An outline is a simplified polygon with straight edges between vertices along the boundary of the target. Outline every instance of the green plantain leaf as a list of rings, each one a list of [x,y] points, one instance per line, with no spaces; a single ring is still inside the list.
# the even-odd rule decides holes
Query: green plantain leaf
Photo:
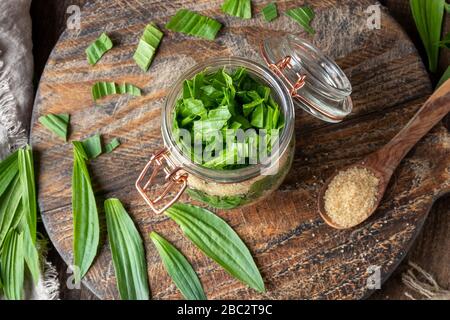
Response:
[[[22,205],[29,230],[29,235],[33,244],[35,243],[36,239],[37,217],[37,207],[36,192],[34,171],[33,154],[31,149],[28,145],[25,149],[19,149],[18,159],[19,169],[20,182],[22,186]]]
[[[220,265],[233,276],[257,291],[261,292],[265,292],[265,288],[263,280],[259,271],[248,249],[233,229],[224,221],[211,212],[202,208],[190,205],[176,203],[166,211],[166,214],[180,226],[186,236],[202,251],[209,257]]]
[[[445,0],[410,0],[411,11],[428,57],[429,69],[431,72],[435,72],[437,68],[439,53],[439,43],[441,34],[442,24],[444,14]]]
[[[0,274],[2,280],[4,296],[9,300],[22,300],[24,297],[24,262],[23,239],[23,233],[19,233],[15,230],[11,230],[7,235],[0,256],[2,262]]]
[[[115,149],[121,145],[120,140],[117,138],[113,138],[104,148],[106,153],[110,153],[115,150]]]
[[[73,245],[74,263],[74,270],[75,281],[79,283],[90,267],[96,255],[99,241],[99,221],[96,203],[86,162],[88,158],[81,142],[73,141],[73,146],[74,158],[72,180],[72,202],[74,233]]]
[[[209,40],[214,40],[217,34],[222,27],[222,25],[217,21],[208,17],[201,15],[189,10],[185,9],[180,9],[171,19],[166,25],[167,29],[177,32],[179,32]]]
[[[438,83],[436,87],[436,89],[440,87],[443,83],[449,79],[450,79],[450,66],[449,66],[444,73]]]
[[[113,47],[113,44],[110,38],[104,33],[102,33],[101,36],[86,49],[87,61],[88,59],[89,64],[94,65],[100,60],[103,55]]]
[[[1,248],[6,236],[11,229],[16,227],[23,215],[22,205],[21,201],[22,193],[22,187],[20,183],[20,179],[18,174],[16,174],[13,180],[8,187],[0,199],[0,248]]]
[[[82,141],[82,143],[83,147],[89,161],[90,160],[96,158],[100,155],[102,154],[102,149],[101,138],[100,134],[96,134]]]
[[[222,11],[232,16],[234,16],[245,19],[251,19],[252,15],[252,13],[251,0],[227,0],[223,3],[222,7]]]
[[[265,6],[262,10],[263,15],[265,20],[268,22],[270,22],[277,18],[278,16],[277,6],[276,3],[269,3],[269,4]]]
[[[151,232],[150,237],[157,249],[165,267],[168,273],[180,291],[187,300],[206,300],[206,297],[199,279],[193,268],[184,256],[170,243],[155,232]]]
[[[24,215],[18,225],[18,229],[23,233],[23,248],[25,261],[35,284],[37,284],[40,278],[40,273],[41,275],[39,256],[35,244],[32,239],[30,233],[30,229],[28,226],[26,219]]]
[[[0,197],[1,197],[8,187],[18,172],[18,164],[17,160],[18,156],[18,151],[17,151],[12,154],[7,157],[7,158],[0,162]]]
[[[141,96],[141,90],[137,87],[131,84],[126,83],[118,84],[114,82],[110,82],[100,81],[102,82],[97,82],[93,85],[92,90],[92,96],[95,102],[96,101],[110,95],[121,94],[128,94],[134,96]]]
[[[66,141],[67,141],[67,137],[69,121],[70,118],[69,114],[51,114],[39,117],[39,122],[45,127]]]
[[[313,10],[309,7],[308,6],[304,6],[304,7],[295,8],[287,11],[286,12],[285,14],[293,19],[306,30],[309,34],[313,35],[315,33],[314,29],[310,26],[311,21],[313,20],[315,15]]]
[[[148,70],[153,60],[156,51],[164,35],[157,27],[155,24],[151,23],[146,26],[143,35],[140,40],[136,51],[133,57],[138,66],[145,72]]]
[[[149,300],[149,289],[145,254],[142,240],[133,222],[121,203],[118,199],[109,199],[104,202],[108,234],[117,282],[117,286],[122,300]]]

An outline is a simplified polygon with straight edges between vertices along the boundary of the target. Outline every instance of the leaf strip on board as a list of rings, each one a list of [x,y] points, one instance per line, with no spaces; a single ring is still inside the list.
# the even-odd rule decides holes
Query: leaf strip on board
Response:
[[[277,6],[276,3],[270,3],[262,9],[262,11],[264,18],[267,22],[270,22],[277,18],[278,16]]]
[[[173,31],[178,32],[184,33],[190,35],[209,40],[214,40],[217,34],[222,27],[221,23],[215,20],[186,9],[180,9],[171,19],[166,25],[166,28]]]
[[[235,16],[244,19],[251,19],[252,17],[252,11],[251,0],[227,0],[223,3],[222,7],[222,11],[232,16]]]
[[[94,65],[101,59],[101,57],[113,47],[113,44],[110,38],[104,33],[102,33],[100,37],[91,44],[86,50],[87,59],[89,63],[89,64]]]
[[[92,90],[92,96],[95,102],[96,101],[110,95],[121,94],[128,94],[134,96],[141,96],[141,90],[137,87],[131,84],[125,83],[119,84],[112,82],[100,81],[102,82],[97,82],[93,85]]]
[[[146,26],[143,35],[140,39],[137,49],[133,57],[137,65],[145,72],[148,70],[153,60],[156,51],[159,46],[164,34],[159,30],[155,24],[151,23]]]
[[[311,21],[314,19],[315,15],[313,9],[308,6],[305,6],[301,7],[288,10],[285,14],[293,19],[306,30],[309,34],[313,35],[315,33],[314,29],[310,26]]]
[[[50,114],[48,115],[42,116],[38,119],[41,124],[49,130],[61,138],[65,141],[67,141],[67,136],[70,117],[69,114]]]

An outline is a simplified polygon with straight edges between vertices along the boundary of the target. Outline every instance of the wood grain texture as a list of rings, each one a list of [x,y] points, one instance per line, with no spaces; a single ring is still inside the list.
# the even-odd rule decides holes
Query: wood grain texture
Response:
[[[449,135],[442,125],[435,128],[408,156],[397,171],[385,199],[372,219],[359,228],[348,231],[335,231],[325,225],[318,216],[315,207],[315,198],[323,180],[336,169],[366,155],[392,138],[426,99],[431,90],[426,73],[414,47],[396,23],[387,14],[383,15],[383,29],[373,31],[366,30],[364,9],[371,3],[365,1],[326,1],[314,6],[318,16],[313,24],[318,31],[313,41],[338,61],[348,75],[354,87],[355,112],[348,120],[338,125],[325,124],[299,112],[296,121],[297,143],[294,165],[285,183],[269,200],[250,208],[218,213],[234,227],[251,249],[264,276],[268,290],[264,298],[360,298],[369,294],[366,284],[368,265],[381,265],[384,280],[394,270],[418,232],[434,200],[449,189]],[[188,243],[173,223],[162,216],[152,216],[133,188],[133,181],[153,150],[162,144],[159,135],[159,109],[169,86],[189,65],[213,55],[236,54],[258,58],[254,48],[263,37],[291,32],[307,35],[284,16],[268,26],[260,18],[245,22],[221,15],[218,9],[220,1],[170,2],[99,1],[83,10],[81,34],[65,33],[54,50],[42,78],[36,102],[35,117],[50,112],[70,112],[72,116],[72,139],[77,140],[99,131],[107,139],[118,136],[124,140],[123,146],[110,156],[103,156],[92,163],[91,170],[99,202],[108,197],[118,197],[126,204],[143,235],[154,229],[175,243],[188,257],[199,273],[209,298],[251,298],[260,297],[231,278]],[[34,122],[32,137],[33,146],[38,153],[40,176],[39,196],[43,219],[53,243],[66,261],[71,261],[72,227],[70,204],[71,149],[69,144],[61,144],[39,125]],[[149,74],[142,74],[132,60],[133,48],[144,25],[150,20],[162,24],[182,5],[220,19],[227,25],[216,42],[211,43],[168,32]],[[146,95],[140,99],[114,98],[106,101],[99,107],[94,107],[89,94],[90,86],[94,81],[103,79],[127,80],[143,87]],[[109,250],[106,244],[101,248],[99,257],[84,281],[101,298],[117,298]],[[145,236],[151,289],[155,298],[164,299],[181,297],[168,278],[150,241]],[[108,31],[119,45],[94,68],[90,68],[85,61],[84,48],[102,31]],[[285,1],[280,6],[280,10],[298,5],[299,1]],[[256,0],[257,10],[266,2]]]

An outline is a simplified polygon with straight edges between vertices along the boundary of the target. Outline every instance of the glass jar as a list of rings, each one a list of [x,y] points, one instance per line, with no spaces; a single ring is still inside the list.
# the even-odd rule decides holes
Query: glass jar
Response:
[[[161,213],[173,204],[186,191],[190,197],[219,209],[230,209],[255,203],[268,196],[280,186],[291,167],[295,149],[295,137],[294,132],[295,114],[294,103],[316,116],[327,121],[334,122],[351,108],[351,104],[338,102],[339,98],[332,95],[336,93],[342,94],[341,100],[351,101],[349,97],[349,83],[345,75],[331,59],[327,58],[307,42],[297,38],[290,39],[286,38],[282,41],[266,40],[261,46],[262,56],[268,67],[244,58],[234,57],[214,58],[195,66],[182,75],[169,92],[162,113],[161,128],[165,148],[154,155],[144,169],[136,183],[136,188],[155,213]],[[260,163],[232,170],[218,170],[207,168],[195,162],[180,148],[173,130],[174,112],[177,100],[181,97],[185,79],[191,79],[200,72],[213,72],[224,68],[228,71],[233,71],[241,67],[245,68],[251,77],[271,89],[271,96],[278,104],[285,120],[285,124],[280,133],[278,142],[266,159]],[[155,178],[159,171],[163,173],[163,189],[155,196],[149,196],[149,190],[155,183]],[[288,47],[294,45],[294,39],[296,47],[300,43],[306,48],[301,52],[289,52]],[[326,117],[333,108],[344,110],[337,116]],[[314,110],[317,105],[325,110],[325,114]],[[322,69],[310,65],[318,61]],[[314,81],[310,83],[306,80],[311,79]],[[322,71],[322,76],[318,75]]]

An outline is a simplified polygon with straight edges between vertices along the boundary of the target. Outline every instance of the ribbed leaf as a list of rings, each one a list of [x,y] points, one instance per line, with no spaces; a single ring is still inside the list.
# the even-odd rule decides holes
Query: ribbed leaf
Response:
[[[262,11],[264,18],[267,22],[271,22],[272,21],[278,17],[278,13],[276,3],[270,3],[262,9]]]
[[[118,199],[107,199],[104,204],[106,216],[108,235],[115,270],[117,285],[121,299],[126,300],[149,300],[149,295],[148,278],[147,274],[146,259],[142,240],[133,222],[121,203]]]
[[[51,114],[39,117],[39,122],[45,127],[66,141],[67,141],[67,137],[69,121],[70,118],[69,114]]]
[[[79,282],[89,269],[96,255],[99,241],[99,222],[97,208],[94,193],[92,188],[91,181],[87,167],[86,162],[88,158],[81,142],[74,141],[73,146],[74,158],[72,180],[72,203],[74,230],[73,250],[74,258],[74,274],[76,282]]]
[[[39,257],[35,244],[32,239],[30,233],[30,228],[29,228],[24,214],[18,226],[18,228],[23,235],[23,248],[25,261],[32,277],[34,283],[36,284],[39,280],[41,274]]]
[[[24,263],[23,240],[23,233],[19,234],[16,230],[11,230],[7,235],[0,256],[2,263],[0,272],[1,274],[4,295],[9,300],[22,300],[24,296],[23,286],[24,284]]]
[[[0,248],[1,248],[6,236],[11,229],[16,227],[23,215],[21,200],[22,194],[22,187],[20,183],[20,179],[18,174],[16,174],[13,180],[9,185],[4,193],[0,199]]]
[[[180,9],[176,14],[166,25],[167,29],[177,32],[179,32],[209,40],[214,40],[217,34],[222,27],[220,23],[215,20],[210,18],[185,9]]]
[[[92,90],[92,96],[95,102],[96,101],[110,95],[119,94],[128,94],[134,96],[141,96],[141,90],[137,87],[131,84],[125,83],[121,84],[117,84],[114,82],[107,82],[101,81],[103,82],[98,82],[93,85]]]
[[[153,60],[156,51],[164,35],[157,27],[155,24],[151,23],[146,26],[144,33],[140,40],[136,51],[133,57],[138,66],[144,71],[146,72],[149,68]]]
[[[121,145],[120,140],[116,138],[113,138],[104,148],[106,153],[110,153],[115,150],[115,149]]]
[[[449,79],[450,79],[450,66],[449,66],[444,73],[438,83],[436,87],[437,88],[439,88],[443,83]]]
[[[222,7],[222,11],[232,16],[234,16],[245,19],[250,19],[252,16],[251,0],[227,0],[223,3]]]
[[[102,33],[101,36],[86,49],[87,61],[88,59],[89,64],[94,65],[100,60],[103,55],[113,47],[113,44],[110,38],[104,33]]]
[[[233,276],[261,293],[265,291],[264,283],[259,271],[248,249],[233,229],[224,221],[211,212],[202,208],[190,205],[182,204],[175,204],[165,212],[165,213],[180,226],[186,236],[202,251],[209,257],[220,265]]]
[[[18,172],[18,161],[17,163],[18,155],[18,151],[17,151],[12,154],[7,157],[7,158],[0,162],[0,197],[1,197],[8,187]]]
[[[159,254],[168,273],[180,291],[187,300],[206,300],[206,297],[199,279],[193,268],[184,256],[170,243],[155,232],[151,232],[150,236],[159,253]]]
[[[102,150],[101,139],[100,134],[96,134],[82,141],[83,147],[88,159],[89,160],[93,159],[97,157],[102,154]]]
[[[445,0],[410,0],[411,11],[428,57],[429,66],[430,72],[435,72],[437,68],[439,53],[439,44],[441,33],[443,17],[444,14]]]
[[[22,187],[22,205],[29,230],[29,234],[32,242],[34,244],[36,240],[37,216],[37,209],[35,181],[34,171],[33,154],[31,149],[28,145],[25,149],[20,149],[18,156],[19,170],[20,180]]]
[[[313,10],[309,7],[306,6],[302,7],[296,8],[286,11],[286,15],[290,17],[295,20],[298,24],[302,26],[308,33],[313,34],[315,33],[314,29],[310,26],[310,24],[313,19],[315,15]]]

